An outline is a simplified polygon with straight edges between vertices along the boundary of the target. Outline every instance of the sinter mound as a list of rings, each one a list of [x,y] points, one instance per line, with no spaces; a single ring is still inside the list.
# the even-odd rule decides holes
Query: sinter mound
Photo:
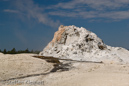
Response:
[[[123,48],[117,47],[112,47],[104,44],[104,42],[94,33],[90,31],[89,31],[82,27],[80,28],[73,25],[71,26],[65,26],[61,25],[58,30],[59,31],[55,32],[53,40],[49,43],[39,55],[46,56],[51,56],[59,58],[70,59],[82,61],[94,61],[96,62],[101,61],[106,62],[110,61],[117,62],[129,62],[129,51]]]

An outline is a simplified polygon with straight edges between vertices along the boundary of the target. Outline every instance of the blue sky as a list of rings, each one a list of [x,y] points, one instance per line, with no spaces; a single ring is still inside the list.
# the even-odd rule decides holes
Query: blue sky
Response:
[[[35,50],[42,50],[53,37],[55,31],[57,31],[59,26],[62,24],[67,26],[68,25],[74,25],[79,27],[83,27],[97,34],[100,38],[104,40],[104,42],[108,45],[122,47],[129,49],[129,0],[0,0],[0,49],[5,49],[9,50],[15,47],[18,50],[22,50],[27,48]]]

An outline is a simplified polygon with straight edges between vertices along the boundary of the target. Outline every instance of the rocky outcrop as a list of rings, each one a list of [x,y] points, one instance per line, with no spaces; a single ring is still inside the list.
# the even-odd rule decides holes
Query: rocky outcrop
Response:
[[[122,48],[116,48],[105,45],[103,41],[94,33],[89,31],[82,27],[80,28],[73,25],[71,26],[65,26],[61,25],[58,30],[59,31],[55,32],[53,40],[49,43],[39,55],[46,56],[53,56],[59,58],[71,59],[75,60],[90,61],[106,61],[108,60],[117,61],[119,62],[125,60],[118,52],[122,50],[123,51],[125,52],[122,52],[127,54],[124,54],[124,58],[125,58],[129,59],[129,52],[126,50]]]

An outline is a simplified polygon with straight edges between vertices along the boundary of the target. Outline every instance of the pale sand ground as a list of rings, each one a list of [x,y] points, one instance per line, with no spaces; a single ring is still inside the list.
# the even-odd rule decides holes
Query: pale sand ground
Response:
[[[129,86],[129,65],[127,64],[109,63],[105,63],[101,64],[97,63],[73,62],[72,61],[72,66],[70,70],[69,71],[57,72],[52,73],[45,75],[40,75],[29,77],[24,78],[20,79],[16,79],[8,81],[6,83],[0,82],[1,85],[0,86]],[[7,64],[8,63],[4,63],[4,59],[2,63],[0,59],[0,79],[7,79],[15,76],[15,73],[17,77],[18,76],[17,73],[23,73],[25,76],[25,74],[40,73],[49,72],[52,67],[53,67],[52,64],[47,63],[43,60],[42,60],[35,58],[31,58],[34,60],[28,59],[27,59],[21,62],[25,63],[24,62],[30,62],[30,63],[24,65],[21,70],[19,69],[21,65],[20,64],[16,66],[12,67],[14,64],[16,65],[15,61],[14,63],[9,62],[10,66],[5,64]],[[16,80],[23,82],[24,83],[9,84],[7,83],[17,81]],[[26,81],[37,82],[35,81],[40,82],[37,84],[27,83]],[[31,64],[34,64],[28,67],[27,66],[27,65]],[[32,72],[32,71],[36,71],[37,72]],[[21,61],[17,59],[17,61]],[[17,57],[18,56],[14,57],[17,58]],[[9,70],[8,71],[8,72],[5,71]],[[17,72],[20,71],[21,71],[22,72]],[[6,74],[1,74],[4,73]],[[23,54],[22,56],[24,56]],[[27,56],[26,58],[28,58]],[[12,60],[14,60],[13,58]],[[27,68],[26,70],[26,66]],[[15,72],[14,70],[15,68]],[[7,69],[8,68],[10,69]]]
[[[128,65],[112,64],[104,64],[88,63],[75,63],[76,67],[69,71],[65,72],[51,74],[49,75],[44,79],[46,83],[45,86],[129,86],[129,65],[127,66]]]
[[[36,74],[45,73],[49,72],[52,68],[53,70],[53,64],[49,63],[48,63],[44,60],[31,57],[35,55],[33,54],[22,54],[10,55],[6,54],[8,55],[0,55],[0,80],[6,80],[12,78],[20,77],[28,75]]]

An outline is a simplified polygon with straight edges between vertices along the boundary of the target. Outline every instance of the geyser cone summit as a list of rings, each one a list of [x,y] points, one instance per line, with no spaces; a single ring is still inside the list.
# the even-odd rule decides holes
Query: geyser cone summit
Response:
[[[101,61],[105,61],[122,62],[129,62],[129,51],[125,49],[117,47],[111,47],[107,45],[105,45],[103,41],[94,33],[89,31],[82,27],[81,28],[71,25],[73,26],[65,26],[61,25],[58,30],[59,31],[55,32],[53,40],[46,46],[42,52],[40,52],[40,55],[47,56],[51,56],[59,58],[64,58],[82,61],[96,61],[96,62]]]

